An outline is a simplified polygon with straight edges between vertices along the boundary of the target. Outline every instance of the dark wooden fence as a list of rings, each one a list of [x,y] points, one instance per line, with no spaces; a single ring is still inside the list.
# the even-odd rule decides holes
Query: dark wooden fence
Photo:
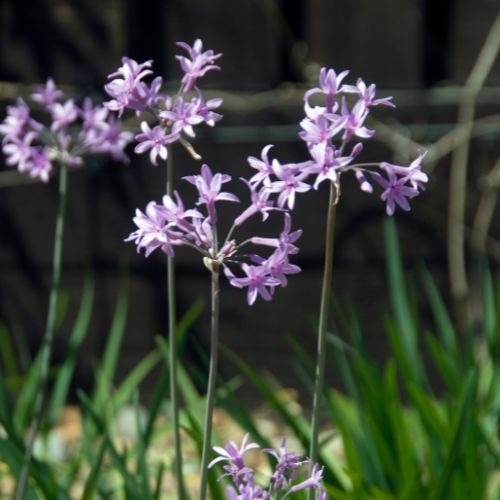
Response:
[[[224,121],[213,130],[200,133],[196,146],[211,167],[229,172],[236,178],[247,173],[246,156],[259,154],[263,145],[272,142],[280,159],[303,159],[305,151],[297,139],[298,123],[302,113],[302,93],[322,65],[351,70],[351,76],[376,82],[382,94],[394,94],[399,106],[396,111],[381,110],[379,117],[420,142],[430,142],[451,129],[456,118],[457,86],[466,80],[500,4],[491,0],[281,0],[198,1],[120,0],[77,2],[34,0],[27,2],[4,0],[0,4],[0,81],[0,93],[4,106],[19,89],[26,94],[26,85],[52,77],[80,95],[91,93],[99,98],[106,78],[125,54],[140,60],[154,59],[154,69],[174,85],[178,79],[175,41],[202,38],[207,46],[224,53],[221,72],[209,75],[203,87],[225,97]],[[154,344],[155,335],[165,335],[167,317],[164,284],[164,261],[161,255],[137,256],[132,245],[122,241],[133,228],[134,209],[162,196],[165,174],[134,155],[129,167],[96,160],[71,176],[63,283],[68,298],[67,313],[56,345],[61,356],[77,309],[85,276],[92,273],[97,290],[93,320],[81,359],[77,384],[91,384],[93,367],[105,343],[119,287],[123,287],[122,267],[128,275],[129,303],[125,342],[121,362],[121,373],[128,371]],[[248,307],[243,292],[224,286],[222,294],[222,341],[256,367],[275,371],[286,384],[294,383],[287,337],[296,339],[311,352],[314,347],[314,318],[318,309],[325,193],[322,189],[317,196],[307,195],[300,198],[293,224],[304,229],[298,262],[304,270],[271,302]],[[8,186],[3,167],[0,176],[0,315],[14,339],[26,338],[33,350],[38,345],[44,325],[48,294],[56,196],[56,185],[25,184]],[[338,224],[334,294],[340,302],[354,302],[373,347],[383,353],[385,342],[383,323],[387,305],[382,234],[383,206],[377,198],[360,193],[348,180],[343,188]],[[414,212],[397,216],[407,265],[425,260],[444,285],[448,165],[445,157],[433,172],[428,192],[414,202]],[[208,276],[196,254],[178,251],[179,315],[198,297],[209,298]],[[475,142],[471,155],[471,200],[478,198],[476,178],[489,168],[498,151],[498,128]],[[500,64],[496,64],[480,97],[478,113],[486,115],[499,111]],[[178,186],[182,175],[192,174],[199,166],[180,149],[175,152]],[[382,142],[373,141],[366,149],[370,159],[391,159],[395,153]],[[207,343],[208,311],[204,312],[190,334],[203,346]],[[187,363],[199,363],[200,354],[191,349],[186,354]],[[223,361],[222,371],[230,375],[235,371]],[[409,147],[405,160],[416,153]],[[449,88],[441,95],[435,88]]]

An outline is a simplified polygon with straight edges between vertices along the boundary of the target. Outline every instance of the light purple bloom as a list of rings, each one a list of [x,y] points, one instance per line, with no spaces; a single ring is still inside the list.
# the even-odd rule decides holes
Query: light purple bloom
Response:
[[[256,185],[260,184],[262,181],[267,187],[270,183],[269,177],[274,174],[274,172],[270,160],[269,162],[268,154],[273,145],[268,145],[263,148],[261,155],[261,159],[252,156],[248,157],[248,162],[251,167],[257,170],[257,173],[252,176],[249,181],[251,184]]]
[[[235,277],[230,279],[231,285],[240,288],[248,287],[247,294],[247,301],[249,305],[253,305],[259,295],[265,300],[268,301],[272,298],[273,287],[274,287],[280,284],[279,280],[270,275],[268,269],[264,266],[256,266],[244,263],[240,266],[246,276],[241,278]]]
[[[4,120],[0,125],[0,133],[5,136],[4,140],[15,138],[20,139],[25,133],[27,128],[30,128],[34,130],[39,131],[43,129],[43,126],[39,123],[32,119],[29,108],[22,98],[18,98],[16,105],[7,106],[7,115]]]
[[[78,116],[78,110],[75,104],[73,99],[70,99],[63,103],[56,102],[52,105],[50,109],[52,116],[52,120],[51,131],[55,132],[61,129],[66,128],[71,124],[77,120]]]
[[[396,205],[400,206],[403,210],[408,211],[411,209],[407,198],[412,198],[418,195],[418,190],[413,187],[406,185],[407,179],[405,178],[397,178],[396,174],[391,170],[387,170],[388,179],[386,179],[377,172],[370,172],[373,178],[384,190],[381,196],[381,199],[386,202],[386,211],[388,215],[392,216],[395,211]]]
[[[164,195],[162,199],[163,206],[159,206],[158,210],[162,212],[166,220],[176,225],[180,229],[189,233],[194,231],[195,229],[194,225],[187,220],[192,218],[202,219],[203,215],[196,209],[191,209],[185,210],[184,205],[177,191],[174,191],[175,201],[169,195]]]
[[[309,150],[314,162],[312,162],[308,170],[312,174],[317,174],[313,189],[318,189],[319,184],[326,180],[336,183],[338,181],[339,175],[338,171],[349,164],[352,160],[351,156],[338,157],[338,152],[334,146],[324,142],[322,143],[313,145]]]
[[[275,491],[280,491],[286,488],[295,478],[297,469],[303,465],[309,463],[309,460],[303,460],[296,452],[288,452],[286,448],[286,440],[285,437],[282,441],[279,452],[273,449],[263,449],[262,451],[275,457],[277,461],[273,474],[270,481]]]
[[[125,109],[130,109],[139,112],[145,109],[149,101],[154,98],[154,91],[158,91],[158,85],[161,85],[161,80],[157,81],[153,86],[153,91],[149,89],[142,79],[153,73],[150,68],[152,64],[152,59],[142,63],[138,63],[134,60],[127,57],[122,57],[122,66],[115,72],[107,76],[114,79],[104,86],[105,90],[112,100],[104,103],[104,106],[113,111],[117,111],[120,117]]]
[[[176,133],[166,134],[161,126],[157,125],[151,129],[147,122],[143,121],[141,124],[142,133],[135,136],[138,143],[133,150],[137,153],[142,153],[149,151],[150,162],[157,167],[157,157],[159,156],[162,160],[166,160],[168,155],[167,144],[174,142],[178,139],[179,135]]]
[[[343,79],[348,75],[349,71],[343,71],[337,75],[334,70],[323,67],[320,71],[319,80],[320,88],[313,88],[305,93],[304,98],[307,101],[313,94],[322,93],[326,96],[326,111],[331,113],[333,111],[334,101],[337,93],[345,91],[345,86],[341,86]]]
[[[251,194],[251,205],[236,218],[234,222],[236,226],[243,224],[250,217],[259,212],[262,214],[262,220],[265,221],[269,216],[268,212],[271,210],[278,210],[280,209],[274,206],[274,202],[268,199],[272,192],[264,187],[257,191],[255,186],[245,179],[241,178],[242,181],[246,183],[250,190]]]
[[[391,171],[409,181],[413,188],[423,190],[425,186],[424,186],[428,181],[428,176],[421,169],[421,164],[428,151],[421,151],[416,159],[412,161],[408,167],[400,166],[384,162],[381,163],[381,168],[386,171]]]
[[[367,87],[364,81],[359,77],[355,86],[349,85],[343,85],[343,92],[350,93],[356,93],[359,97],[367,107],[382,105],[393,107],[397,107],[391,102],[392,97],[387,97],[379,99],[375,99],[376,88],[375,84],[371,84]]]
[[[156,203],[151,202],[147,205],[145,213],[137,209],[136,216],[133,220],[138,229],[130,234],[124,241],[133,241],[137,246],[137,252],[141,249],[145,249],[145,256],[148,257],[155,249],[160,248],[169,256],[174,256],[173,245],[177,245],[182,244],[182,235],[169,229],[166,223],[163,212]]]
[[[31,99],[35,102],[37,102],[49,108],[59,100],[64,95],[62,91],[56,87],[54,80],[52,78],[48,78],[44,87],[40,86],[36,88],[34,93],[31,95]]]
[[[291,217],[289,213],[285,211],[284,218],[284,227],[278,238],[252,237],[250,241],[255,244],[276,247],[276,248],[280,247],[285,250],[287,254],[296,254],[300,250],[293,244],[302,236],[302,230],[297,230],[293,232],[290,232],[291,226]]]
[[[240,468],[244,468],[243,455],[250,450],[259,448],[258,443],[248,443],[249,433],[246,433],[243,438],[240,447],[234,441],[230,441],[224,448],[218,446],[214,446],[213,449],[219,456],[213,460],[208,464],[208,468],[209,468],[222,461],[228,461],[233,463]]]
[[[308,175],[307,171],[298,172],[294,169],[286,165],[282,165],[275,159],[272,164],[273,171],[278,179],[277,181],[273,181],[269,187],[270,192],[279,193],[277,203],[280,208],[283,208],[286,203],[291,211],[294,207],[296,193],[302,193],[310,190],[310,185],[305,182],[304,181]]]
[[[347,106],[346,99],[342,97],[341,111],[342,115],[346,120],[344,126],[344,133],[342,139],[344,142],[348,142],[355,136],[362,138],[370,138],[375,134],[375,130],[371,130],[364,126],[364,122],[369,112],[368,106],[361,100],[358,101],[350,111]]]
[[[189,57],[177,55],[176,58],[180,63],[182,69],[185,74],[182,79],[183,87],[183,92],[186,93],[192,89],[197,79],[205,75],[208,71],[215,70],[220,70],[220,67],[213,63],[223,55],[221,53],[215,54],[213,50],[210,50],[203,52],[203,42],[198,38],[194,43],[192,47],[184,42],[177,42],[177,45],[187,51]]]
[[[318,464],[314,464],[311,474],[309,478],[302,482],[292,486],[289,490],[290,494],[305,489],[310,488],[321,489],[321,482],[323,478],[323,468]]]
[[[27,170],[26,164],[32,153],[32,142],[36,139],[37,135],[35,132],[28,132],[23,138],[12,137],[9,141],[5,141],[2,147],[3,152],[7,157],[6,164],[12,166],[17,165],[20,172]]]
[[[52,163],[50,159],[49,148],[47,147],[35,147],[37,148],[32,148],[31,155],[25,167],[27,172],[29,173],[30,177],[39,178],[46,184],[49,180],[50,173],[52,170]]]
[[[215,206],[215,201],[226,201],[239,202],[237,196],[232,193],[226,192],[221,192],[222,184],[230,181],[231,177],[228,175],[219,173],[213,174],[212,173],[208,165],[204,164],[201,168],[201,175],[187,176],[183,178],[197,187],[199,195],[198,206],[203,204],[207,206],[208,217],[211,224],[215,224],[217,221]]]

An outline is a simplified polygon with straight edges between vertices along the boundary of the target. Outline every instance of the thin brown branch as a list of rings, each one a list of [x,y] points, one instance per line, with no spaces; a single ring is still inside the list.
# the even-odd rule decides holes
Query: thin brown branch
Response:
[[[477,97],[494,63],[500,48],[500,14],[495,20],[478,57],[464,87],[458,111],[458,124],[463,127],[466,139],[452,151],[449,196],[448,221],[448,267],[451,292],[456,307],[458,323],[463,327],[468,323],[468,317],[466,307],[468,292],[468,284],[465,259],[465,245],[464,226],[466,199],[467,175],[467,169],[469,154],[470,138],[472,134],[472,125],[474,118]]]

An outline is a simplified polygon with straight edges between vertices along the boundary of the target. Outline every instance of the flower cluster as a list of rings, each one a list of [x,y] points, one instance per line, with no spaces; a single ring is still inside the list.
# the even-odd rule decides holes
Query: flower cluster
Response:
[[[222,186],[231,180],[230,175],[218,173],[213,174],[208,165],[202,165],[200,174],[183,178],[196,187],[198,194],[197,208],[186,209],[178,192],[174,191],[174,197],[164,196],[161,204],[151,201],[143,212],[137,209],[134,221],[138,229],[129,235],[126,241],[134,241],[138,250],[144,249],[146,257],[158,248],[170,256],[174,256],[174,247],[183,245],[195,248],[203,255],[205,265],[211,270],[222,268],[231,285],[240,288],[247,288],[247,301],[251,306],[259,295],[265,300],[270,300],[276,287],[287,285],[287,274],[294,274],[300,271],[299,267],[289,262],[289,256],[298,252],[298,248],[294,244],[303,231],[291,231],[291,217],[286,210],[277,210],[284,214],[284,228],[277,238],[252,237],[239,243],[231,238],[234,231],[253,215],[261,212],[263,221],[269,216],[268,212],[276,209],[266,195],[264,198],[251,187],[251,204],[235,220],[222,244],[218,240],[218,228],[217,201],[239,202],[238,197],[233,193],[222,191]],[[272,248],[272,253],[267,257],[255,254],[246,254],[241,251],[249,243]],[[241,270],[240,275],[235,274],[236,267]]]
[[[278,160],[269,158],[270,144],[264,148],[260,158],[250,157],[248,164],[258,172],[250,179],[250,184],[256,189],[259,185],[268,193],[279,193],[277,206],[293,209],[297,193],[305,192],[317,188],[324,181],[332,182],[340,195],[340,176],[343,172],[350,171],[354,172],[362,190],[369,193],[374,192],[369,177],[383,189],[381,197],[386,203],[386,212],[392,216],[397,205],[405,210],[411,209],[408,200],[418,195],[427,181],[427,176],[421,169],[421,164],[426,152],[421,152],[417,158],[407,167],[386,163],[353,163],[363,149],[363,144],[357,140],[371,138],[376,132],[366,127],[365,122],[372,107],[379,106],[394,106],[390,97],[375,99],[376,88],[374,84],[367,86],[360,78],[355,85],[347,85],[342,83],[349,71],[344,71],[338,74],[332,69],[321,68],[319,79],[320,86],[306,92],[304,98],[305,117],[301,122],[300,137],[306,144],[311,158],[299,163],[281,164]],[[320,105],[312,105],[313,96],[319,96],[323,99]],[[353,95],[356,97],[352,106],[348,106],[348,98]]]
[[[55,161],[70,166],[78,166],[82,164],[82,156],[86,154],[108,154],[119,161],[128,161],[123,149],[132,139],[132,134],[121,130],[119,122],[102,106],[93,106],[89,98],[84,99],[82,107],[78,107],[72,99],[65,99],[62,91],[58,89],[52,79],[48,79],[45,86],[37,88],[31,96],[32,101],[39,104],[49,116],[50,124],[46,125],[34,119],[30,108],[24,100],[19,98],[16,104],[7,107],[7,114],[0,126],[0,132],[4,137],[2,143],[2,150],[7,157],[6,164],[15,167],[21,172],[27,172],[31,177],[38,178],[47,183]]]
[[[184,74],[179,91],[174,98],[161,92],[162,78],[158,76],[153,78],[149,86],[143,78],[153,75],[151,59],[141,64],[127,57],[122,57],[122,66],[108,77],[112,79],[105,87],[105,91],[112,99],[104,104],[109,110],[116,111],[120,117],[126,109],[131,110],[139,115],[148,110],[155,118],[155,123],[152,127],[146,120],[141,122],[141,132],[135,136],[137,143],[134,151],[139,154],[149,152],[151,164],[156,165],[158,157],[166,161],[168,153],[167,146],[177,141],[187,145],[184,135],[190,138],[195,137],[194,126],[204,123],[212,127],[222,116],[214,111],[221,105],[223,99],[217,98],[206,100],[202,92],[196,85],[197,80],[209,71],[221,69],[214,62],[223,54],[216,54],[211,50],[203,52],[202,42],[198,38],[192,47],[181,41],[177,45],[187,51],[187,56],[177,56]],[[189,97],[192,90],[196,94]]]
[[[308,489],[313,489],[317,491],[316,499],[321,500],[326,499],[326,494],[321,485],[323,470],[318,464],[314,464],[309,478],[294,484],[297,478],[297,471],[306,464],[310,464],[310,460],[301,458],[298,454],[286,451],[286,440],[282,441],[279,451],[272,449],[263,449],[262,451],[274,457],[276,461],[275,467],[267,487],[258,486],[255,481],[255,471],[244,464],[243,456],[248,450],[260,448],[256,443],[248,443],[249,434],[246,434],[239,448],[232,440],[224,447],[213,446],[214,450],[219,456],[210,462],[209,468],[220,462],[227,462],[223,467],[224,473],[221,477],[230,477],[234,485],[227,488],[226,495],[228,500],[268,500],[279,497],[283,499],[296,492]]]

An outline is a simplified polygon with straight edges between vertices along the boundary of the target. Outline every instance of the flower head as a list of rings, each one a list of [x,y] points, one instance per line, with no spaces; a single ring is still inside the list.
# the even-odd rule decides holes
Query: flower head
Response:
[[[215,64],[215,61],[223,55],[220,53],[216,54],[213,50],[210,50],[203,52],[203,42],[198,38],[191,47],[186,42],[178,42],[177,45],[187,51],[188,56],[177,55],[176,58],[179,62],[184,73],[182,80],[184,93],[189,92],[194,86],[198,78],[204,76],[208,71],[215,70],[220,70],[220,67]]]

